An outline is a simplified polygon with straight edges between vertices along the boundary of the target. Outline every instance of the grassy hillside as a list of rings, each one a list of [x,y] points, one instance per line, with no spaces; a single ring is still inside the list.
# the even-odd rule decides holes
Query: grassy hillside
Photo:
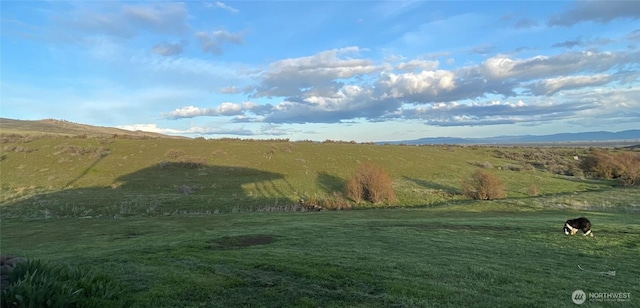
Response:
[[[618,187],[614,181],[583,178],[575,166],[588,149],[559,148],[555,149],[377,145],[368,144],[186,139],[128,139],[105,137],[15,136],[3,137],[0,155],[0,229],[2,254],[21,256],[103,273],[119,282],[124,290],[105,307],[445,307],[492,306],[563,307],[572,305],[572,291],[631,293],[631,300],[621,303],[589,301],[585,306],[639,305],[637,257],[640,253],[640,189]],[[399,200],[395,205],[361,203],[353,211],[294,212],[299,198],[333,198],[362,161],[382,166],[390,175]],[[461,195],[461,181],[480,169],[495,175],[506,183],[507,199],[493,201],[473,201]],[[560,231],[564,220],[584,215],[591,219],[596,237],[566,236]]]
[[[0,127],[3,135],[16,134],[34,136],[44,135],[53,136],[104,136],[111,137],[115,135],[132,138],[183,138],[181,137],[174,137],[155,133],[138,131],[131,131],[109,127],[101,127],[82,124],[61,120],[48,119],[35,121],[19,120],[4,118],[0,118]]]
[[[127,216],[135,214],[156,215],[266,210],[294,205],[301,198],[326,198],[344,190],[344,185],[360,162],[369,162],[379,165],[389,172],[398,197],[398,207],[429,206],[467,199],[460,194],[461,181],[478,169],[486,169],[506,182],[508,198],[530,198],[530,186],[536,185],[539,196],[607,189],[613,183],[557,175],[527,162],[505,158],[504,151],[518,152],[523,149],[497,149],[485,147],[427,146],[422,147],[408,146],[334,143],[184,139],[161,139],[139,140],[104,138],[40,138],[23,140],[14,138],[2,144],[1,160],[3,217]],[[555,149],[555,159],[571,161],[582,149]],[[361,204],[366,207],[383,205]]]

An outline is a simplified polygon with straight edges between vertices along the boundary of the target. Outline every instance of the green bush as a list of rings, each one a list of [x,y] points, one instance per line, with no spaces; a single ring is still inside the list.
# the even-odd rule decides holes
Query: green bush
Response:
[[[37,260],[28,260],[16,265],[9,274],[9,285],[1,292],[1,307],[112,307],[125,306],[120,298],[124,290],[117,282],[108,276],[96,274],[90,271],[85,271],[78,268],[47,263]]]

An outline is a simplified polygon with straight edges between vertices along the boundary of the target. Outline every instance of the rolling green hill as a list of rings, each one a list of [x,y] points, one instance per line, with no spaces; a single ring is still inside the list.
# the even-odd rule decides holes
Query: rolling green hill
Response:
[[[616,181],[585,178],[577,166],[591,150],[584,148],[523,148],[464,146],[409,146],[322,142],[182,139],[158,137],[124,137],[101,133],[87,134],[63,130],[56,134],[32,134],[38,129],[4,131],[4,121],[0,149],[0,229],[2,254],[22,256],[107,275],[119,283],[123,289],[98,307],[444,307],[495,306],[570,307],[572,291],[632,293],[630,300],[620,304],[637,305],[638,255],[640,251],[640,189],[618,187]],[[338,199],[357,166],[366,161],[387,170],[398,198],[395,204],[354,203],[351,211],[302,211],[297,201]],[[477,170],[484,170],[500,178],[506,185],[507,199],[491,201],[473,201],[461,194],[461,183]],[[561,231],[564,220],[587,215],[593,222],[595,237],[565,236]],[[591,302],[593,306],[619,303]],[[30,290],[43,290],[38,284]]]
[[[81,216],[162,215],[181,213],[202,213],[291,209],[302,198],[331,198],[343,192],[345,183],[360,163],[367,162],[383,167],[392,178],[398,201],[394,206],[409,207],[435,205],[467,200],[461,194],[461,182],[476,170],[485,169],[505,181],[508,198],[515,200],[531,200],[538,196],[550,196],[608,189],[615,183],[556,174],[576,172],[575,156],[582,156],[588,149],[559,148],[553,149],[446,146],[410,146],[361,144],[334,142],[315,143],[280,140],[260,141],[157,138],[127,139],[101,135],[49,136],[12,135],[2,138],[1,160],[3,216],[56,217]],[[365,204],[354,205],[364,207],[390,206],[383,204]],[[534,197],[530,191],[533,185],[537,189]]]

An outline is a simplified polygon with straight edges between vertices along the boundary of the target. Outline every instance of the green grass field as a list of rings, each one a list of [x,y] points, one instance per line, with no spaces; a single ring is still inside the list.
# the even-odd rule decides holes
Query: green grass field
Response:
[[[623,306],[638,305],[640,268],[637,264],[640,240],[640,226],[636,215],[586,212],[594,223],[595,238],[565,236],[560,230],[564,219],[585,213],[561,210],[528,212],[505,210],[505,204],[484,205],[482,211],[466,211],[462,208],[412,209],[378,209],[358,211],[299,213],[247,213],[195,216],[113,219],[58,219],[2,222],[2,249],[6,252],[97,269],[118,278],[129,291],[123,299],[125,306],[156,307],[203,306],[207,307],[256,306],[280,307],[284,306],[317,307],[356,306],[361,307],[496,306],[566,307],[572,305],[570,294],[579,288],[587,292],[630,292],[634,298]],[[578,266],[591,271],[615,271],[615,277],[581,271]],[[593,306],[611,303],[589,303]]]
[[[35,138],[25,142],[18,139],[4,142],[0,156],[1,186],[1,253],[92,269],[113,276],[126,290],[116,304],[128,307],[465,307],[572,307],[571,293],[578,289],[594,293],[632,293],[629,302],[588,301],[582,306],[640,306],[640,268],[637,264],[640,248],[640,189],[615,187],[614,182],[556,175],[538,167],[514,171],[512,166],[524,166],[527,162],[498,158],[495,148],[442,146],[421,147],[273,141],[200,140],[76,138]],[[340,190],[359,162],[367,161],[384,167],[392,177],[398,200],[394,206],[363,204],[350,211],[299,212],[285,211],[301,197],[324,197]],[[472,201],[460,195],[460,181],[480,168],[478,162],[491,164],[489,171],[505,181],[508,199],[493,201]],[[592,220],[595,237],[565,236],[561,231],[564,220],[584,215]],[[556,149],[570,161],[585,149]],[[540,192],[534,197],[526,191],[534,183]]]

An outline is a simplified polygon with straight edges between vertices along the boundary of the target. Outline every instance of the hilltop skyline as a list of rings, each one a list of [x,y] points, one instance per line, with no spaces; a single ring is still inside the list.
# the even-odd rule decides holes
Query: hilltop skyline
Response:
[[[51,118],[89,124],[195,137],[286,138],[294,140],[354,140],[358,141],[401,140],[429,137],[477,137],[595,131],[619,131],[640,128],[640,3],[632,1],[484,2],[480,1],[359,1],[337,2],[322,1],[128,2],[55,2],[3,2],[1,12],[1,58],[0,93],[2,117],[29,120]]]

